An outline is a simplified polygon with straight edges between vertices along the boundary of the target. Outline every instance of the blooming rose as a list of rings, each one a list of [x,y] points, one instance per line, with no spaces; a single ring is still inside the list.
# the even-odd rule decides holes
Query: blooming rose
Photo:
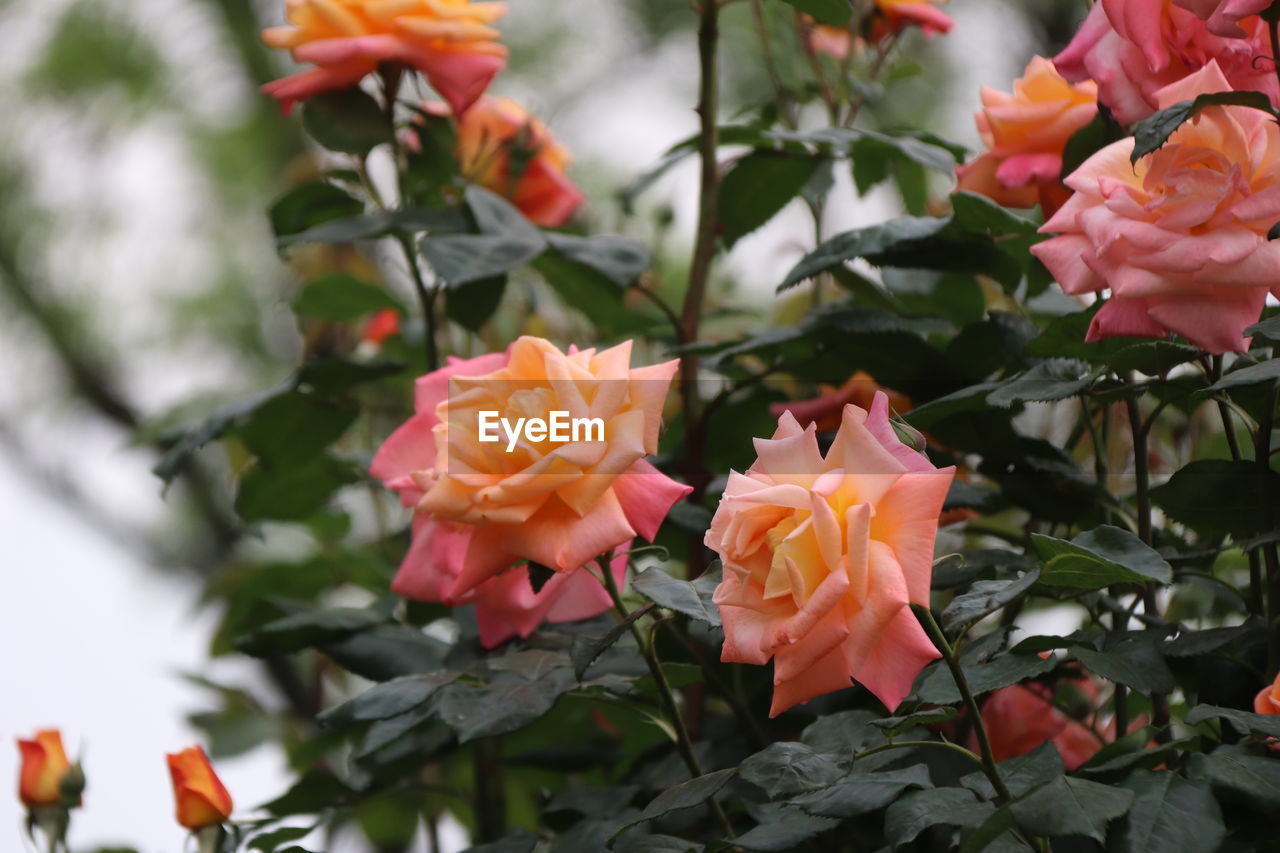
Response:
[[[19,798],[28,809],[58,805],[62,802],[61,783],[72,766],[66,755],[59,730],[38,730],[32,740],[18,739],[17,743],[21,756],[21,765],[19,777]]]
[[[1248,349],[1242,330],[1258,319],[1269,289],[1277,286],[1276,270],[1280,268],[1280,243],[1267,240],[1267,231],[1280,217],[1280,128],[1262,112],[1246,107],[1209,107],[1173,133],[1164,147],[1130,165],[1133,138],[1118,141],[1095,154],[1065,181],[1076,194],[1039,230],[1061,235],[1031,248],[1070,295],[1111,289],[1111,296],[1094,317],[1086,338],[1090,341],[1116,336],[1159,337],[1172,330],[1212,353]],[[1230,88],[1215,62],[1157,93],[1162,106]]]
[[[1174,0],[1175,4],[1190,11],[1202,20],[1207,21],[1209,31],[1221,36],[1238,38],[1245,37],[1245,32],[1239,23],[1240,19],[1261,13],[1271,5],[1274,0]]]
[[[481,95],[495,74],[505,66],[506,48],[495,41],[499,33],[489,25],[506,13],[505,3],[464,0],[287,0],[286,15],[290,25],[265,29],[262,38],[270,47],[290,49],[295,60],[318,67],[263,85],[262,91],[277,98],[287,114],[295,102],[325,91],[351,87],[384,63],[399,63],[419,70],[459,115]]]
[[[853,405],[845,406],[843,421],[825,458],[819,448],[814,424],[802,429],[793,415],[784,412],[772,439],[756,439],[757,461],[743,475],[733,471],[705,541],[724,561],[724,577],[714,596],[724,623],[723,661],[762,664],[774,659],[774,693],[770,716],[822,694],[848,687],[852,677],[869,689],[891,710],[898,706],[923,666],[939,655],[907,605],[928,605],[934,541],[940,511],[955,468],[935,469],[925,456],[900,442],[887,418],[887,395],[877,392],[869,412]]]
[[[1080,721],[1072,719],[1052,705],[1048,688],[1038,684],[1017,684],[991,692],[985,701],[981,713],[995,760],[1000,761],[1028,753],[1050,740],[1054,744],[1062,758],[1067,771],[1074,771],[1103,747],[1102,740]]]
[[[202,747],[194,746],[166,756],[175,796],[177,822],[185,828],[195,831],[225,822],[230,816],[233,806],[230,795],[214,771]]]
[[[1063,76],[1072,81],[1097,80],[1100,99],[1121,123],[1128,124],[1146,118],[1158,108],[1157,92],[1214,61],[1230,83],[1225,88],[1264,91],[1280,105],[1280,87],[1271,64],[1265,25],[1259,17],[1242,21],[1243,38],[1224,38],[1211,32],[1206,23],[1170,0],[1097,0],[1074,39],[1053,61]]]
[[[557,227],[563,225],[583,201],[583,195],[563,172],[570,159],[569,153],[550,133],[542,122],[531,116],[515,102],[507,98],[485,97],[478,100],[458,121],[457,153],[462,174],[471,180],[509,199],[531,222],[544,227]],[[428,110],[440,113],[443,105],[426,105]]]
[[[775,417],[781,417],[784,412],[790,412],[802,428],[814,423],[820,433],[837,430],[843,421],[844,405],[851,404],[867,410],[872,406],[876,392],[885,392],[891,410],[899,413],[911,410],[910,402],[905,396],[883,388],[865,371],[858,371],[838,388],[824,384],[820,387],[821,393],[818,397],[801,401],[775,403],[770,405],[770,412]]]
[[[1280,714],[1280,675],[1272,684],[1265,687],[1256,695],[1254,702],[1254,709],[1257,714]]]
[[[918,27],[928,37],[949,32],[955,23],[949,16],[937,9],[936,5],[948,0],[875,0],[866,24],[867,35],[872,42],[878,43],[891,35],[898,34],[911,27]],[[822,24],[813,24],[807,35],[809,49],[814,52],[831,56],[838,60],[844,60],[854,48],[854,39],[847,28]]]
[[[677,361],[630,369],[630,341],[597,353],[594,349],[561,351],[544,339],[522,336],[504,353],[457,361],[418,380],[414,416],[389,437],[373,459],[371,471],[416,511],[413,542],[396,582],[434,600],[457,602],[511,566],[527,560],[567,574],[641,534],[651,542],[671,506],[691,490],[660,473],[643,456],[656,452],[663,404]],[[569,412],[569,418],[599,418],[603,423],[603,440],[557,441],[518,440],[507,453],[507,435],[494,443],[480,440],[481,412],[495,412],[511,420],[521,417],[547,419],[553,411]],[[585,579],[568,584],[567,579],[551,590],[564,598],[565,611],[582,612]],[[517,579],[503,579],[502,589],[517,589]]]
[[[958,189],[978,193],[1006,206],[1030,207],[1039,202],[1047,215],[1051,215],[1070,194],[1061,181],[1063,151],[1070,137],[1093,119],[1097,111],[1097,85],[1091,81],[1073,85],[1064,80],[1050,60],[1037,56],[1029,63],[1023,76],[1014,82],[1012,95],[985,86],[980,93],[984,109],[975,116],[978,130],[988,150],[972,162],[957,169]]]

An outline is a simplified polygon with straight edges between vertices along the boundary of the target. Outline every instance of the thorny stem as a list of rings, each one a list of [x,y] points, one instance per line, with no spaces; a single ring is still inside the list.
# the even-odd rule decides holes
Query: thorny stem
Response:
[[[651,675],[657,687],[663,706],[676,737],[677,748],[692,777],[696,778],[705,774],[696,755],[693,745],[670,684],[665,675],[656,651],[656,644],[649,642],[635,622],[631,621],[628,625],[631,634],[644,657]],[[608,559],[599,559],[598,563],[604,587],[613,603],[615,611],[622,620],[627,620],[630,614],[622,598],[615,578],[610,568]],[[715,816],[728,838],[734,837],[732,826],[720,806],[713,798],[710,802]]]
[[[687,287],[680,317],[679,337],[685,344],[697,342],[711,268],[715,252],[718,211],[719,175],[717,156],[718,144],[718,104],[717,49],[719,34],[719,6],[716,0],[702,0],[699,12],[698,42],[700,75],[698,109],[700,127],[698,147],[700,166],[699,213]],[[685,428],[685,443],[682,472],[693,490],[688,500],[696,502],[702,498],[709,480],[702,458],[705,431],[697,415],[697,387],[698,357],[693,352],[681,355],[680,390]],[[700,538],[690,538],[688,576],[700,575],[705,566],[705,556]]]
[[[1002,803],[1011,801],[1012,796],[999,771],[980,710],[968,683],[955,651],[950,644],[928,608],[912,603],[911,608],[916,615],[922,626],[941,654],[951,674],[969,715],[980,750],[982,767]]]

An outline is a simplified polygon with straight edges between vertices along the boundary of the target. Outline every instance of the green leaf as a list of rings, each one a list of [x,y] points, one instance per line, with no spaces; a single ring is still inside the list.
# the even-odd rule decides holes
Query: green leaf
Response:
[[[804,793],[828,786],[843,776],[845,771],[834,755],[819,753],[803,743],[793,742],[781,742],[771,744],[763,750],[745,759],[737,769],[741,778],[761,788],[772,798],[790,794]]]
[[[783,0],[801,12],[809,15],[821,23],[833,26],[844,27],[849,24],[852,13],[852,8],[848,0]]]
[[[1010,809],[1018,825],[1030,835],[1051,837],[1066,836],[1086,836],[1102,843],[1106,840],[1107,825],[1127,812],[1135,799],[1132,791],[1082,779],[1060,776],[1011,804]]]
[[[1046,673],[1056,665],[1055,657],[1041,658],[1037,655],[1006,652],[981,662],[975,660],[963,662],[963,671],[971,689],[975,695],[992,691]],[[915,696],[923,702],[934,704],[953,704],[960,701],[960,696],[949,671],[944,666],[933,665],[925,670],[917,684]],[[971,643],[962,654],[962,662],[966,651],[972,656],[979,647],[977,643]]]
[[[1269,815],[1280,806],[1280,761],[1273,757],[1250,753],[1247,749],[1236,746],[1224,746],[1207,755],[1193,752],[1190,757],[1189,773],[1193,776],[1206,780],[1217,789],[1227,791],[1249,802]]]
[[[1153,772],[1138,770],[1120,784],[1135,795],[1130,811],[1113,829],[1108,849],[1117,853],[1215,853],[1225,836],[1220,808],[1206,783],[1186,780],[1170,772]]]
[[[301,367],[296,375],[296,384],[299,389],[325,395],[336,395],[356,385],[374,381],[398,374],[406,368],[406,363],[384,359],[373,359],[358,361],[337,357],[324,357],[309,361]]]
[[[881,253],[899,244],[937,236],[950,224],[950,219],[929,217],[903,217],[883,223],[845,232],[825,241],[801,260],[787,275],[778,290],[784,290],[820,273],[856,258]]]
[[[505,293],[508,276],[500,275],[494,277],[474,280],[460,284],[451,285],[446,292],[446,308],[449,318],[476,334],[490,320],[497,310]]]
[[[1036,223],[1018,216],[984,196],[969,192],[957,192],[950,197],[954,213],[954,222],[959,226],[971,232],[995,236],[1005,236],[1035,233],[1037,227]]]
[[[368,629],[385,622],[386,617],[372,610],[351,608],[334,608],[323,610],[309,610],[293,614],[271,622],[256,631],[237,639],[235,645],[240,652],[253,656],[292,652]]]
[[[1128,531],[1109,525],[1101,525],[1068,541],[1032,533],[1032,545],[1044,562],[1039,581],[1047,586],[1063,586],[1081,589],[1098,589],[1118,583],[1169,583],[1172,579],[1172,568],[1159,554]]]
[[[1019,578],[1011,580],[976,581],[966,593],[956,596],[942,613],[940,619],[941,627],[949,634],[954,634],[1018,598],[1029,590],[1039,579],[1040,573],[1038,569],[1026,573]]]
[[[1068,651],[1088,669],[1099,676],[1124,685],[1145,695],[1171,692],[1175,686],[1172,674],[1155,645],[1149,641],[1138,639],[1126,639],[1101,651],[1085,646],[1071,646]]]
[[[801,731],[801,741],[820,753],[853,754],[870,745],[882,743],[884,739],[881,731],[869,724],[878,716],[873,712],[860,709],[833,713],[822,716]]]
[[[618,287],[628,287],[635,283],[650,266],[652,259],[648,249],[638,241],[617,235],[600,235],[588,238],[565,234],[548,232],[546,236],[553,250],[566,260],[593,269]]]
[[[346,801],[350,798],[353,792],[333,775],[327,772],[311,770],[305,773],[284,795],[259,807],[278,817],[300,814],[314,814]]]
[[[852,774],[825,788],[794,798],[790,802],[809,813],[821,817],[844,819],[879,810],[890,804],[909,788],[932,788],[927,765],[915,764],[902,769]]]
[[[508,733],[522,728],[550,711],[559,697],[577,683],[567,656],[539,650],[528,650],[489,660],[490,668],[502,667],[492,674],[487,684],[477,685],[458,682],[445,686],[433,699],[439,718],[455,732],[462,744],[481,737]]]
[[[727,768],[703,775],[674,786],[663,791],[647,804],[641,813],[627,825],[654,819],[678,810],[689,808],[702,804],[720,791],[737,773],[737,768]]]
[[[718,607],[712,601],[713,592],[720,581],[720,574],[717,570],[705,573],[692,583],[675,578],[656,566],[650,566],[632,579],[632,589],[661,606],[682,613],[695,619],[717,627],[722,624]]]
[[[1280,312],[1246,328],[1243,333],[1244,337],[1261,337],[1274,342],[1280,342]]]
[[[885,812],[884,829],[885,837],[896,847],[912,842],[925,828],[940,824],[965,827],[975,827],[983,823],[995,810],[991,803],[979,801],[970,790],[962,788],[949,787],[927,789],[909,793],[892,803]]]
[[[405,210],[379,210],[360,215],[328,220],[299,231],[277,237],[277,247],[308,243],[346,243],[377,238],[396,232],[410,234],[427,231],[457,231],[466,225],[457,212],[452,210],[430,210],[409,209]]]
[[[1243,106],[1263,111],[1275,118],[1280,118],[1280,113],[1273,107],[1269,98],[1264,93],[1247,91],[1230,91],[1207,94],[1202,94],[1191,100],[1182,101],[1160,110],[1134,126],[1135,145],[1130,156],[1131,162],[1136,164],[1140,158],[1159,149],[1180,126],[1202,110],[1214,106]]]
[[[464,234],[425,237],[419,244],[421,254],[438,276],[452,286],[503,276],[510,271],[535,259],[545,250],[547,244],[540,235],[535,238],[520,236],[477,235]]]
[[[260,851],[264,853],[274,853],[282,845],[289,842],[299,840],[314,831],[315,826],[305,827],[283,827],[257,835],[248,843],[248,849]]]
[[[539,837],[520,827],[495,841],[467,848],[463,853],[532,853],[538,847]]]
[[[595,660],[629,631],[631,625],[655,606],[651,604],[633,611],[625,619],[620,621],[599,637],[583,636],[576,636],[573,641],[570,654],[576,677],[579,681],[583,680],[587,670]]]
[[[761,227],[797,196],[822,163],[821,159],[810,157],[797,157],[781,152],[762,150],[751,153],[740,159],[724,177],[720,189],[718,207],[723,236],[727,245],[731,246],[742,237]]]
[[[957,715],[957,709],[947,706],[917,711],[909,714],[871,720],[870,724],[884,731],[887,736],[895,736],[918,726],[944,723],[955,719]]]
[[[533,264],[564,305],[583,314],[603,334],[626,334],[649,328],[655,324],[652,315],[629,306],[624,299],[626,292],[607,276],[591,266],[573,261],[556,252],[545,252]]]
[[[1055,745],[1047,740],[1031,752],[999,761],[998,768],[1008,788],[1015,797],[1020,797],[1062,776],[1065,772],[1063,761]],[[997,795],[985,772],[976,771],[961,778],[960,783],[983,799],[993,799]]]
[[[165,452],[153,470],[154,474],[166,483],[170,482],[182,469],[192,454],[210,442],[219,438],[251,414],[254,410],[280,393],[278,389],[273,389],[265,393],[221,408],[196,425],[177,432],[166,432],[160,439],[166,446]]]
[[[307,98],[303,110],[303,126],[317,142],[332,151],[362,156],[378,145],[392,141],[392,129],[390,121],[377,102],[358,86],[343,90],[324,92]]]
[[[1098,111],[1093,120],[1078,130],[1069,138],[1063,151],[1063,162],[1060,178],[1064,180],[1095,153],[1110,144],[1126,137],[1125,129],[1115,121],[1104,107]]]
[[[353,407],[338,406],[310,395],[297,392],[289,392],[275,397],[254,410],[236,432],[248,448],[265,463],[287,469],[298,466],[317,455],[340,438],[357,418],[358,410]]]
[[[783,805],[767,805],[757,809],[758,825],[734,839],[733,846],[752,851],[791,851],[818,835],[835,827],[839,821],[814,816]]]
[[[300,185],[288,191],[274,202],[269,209],[269,215],[273,230],[278,239],[301,233],[327,222],[360,216],[363,211],[363,203],[333,184],[321,180]]]
[[[1066,399],[1077,395],[1089,388],[1096,378],[1096,374],[1088,370],[1087,366],[1077,361],[1066,359],[1051,359],[1036,364],[1023,374],[1012,381],[1002,383],[985,398],[989,404],[1006,408],[1017,402],[1046,402]]]
[[[331,273],[309,281],[294,299],[292,305],[296,314],[338,322],[349,322],[384,309],[389,309],[404,313],[403,305],[383,288],[367,283],[345,273]]]
[[[1265,361],[1231,370],[1206,390],[1210,392],[1221,391],[1233,388],[1274,381],[1280,378],[1280,358],[1273,358]]]
[[[1196,725],[1210,719],[1216,718],[1225,720],[1237,731],[1242,734],[1257,734],[1274,737],[1280,737],[1280,715],[1260,714],[1210,705],[1196,705],[1187,714],[1186,719],[1187,725]]]
[[[1185,525],[1204,538],[1213,538],[1227,534],[1240,538],[1271,531],[1276,527],[1280,517],[1274,510],[1269,518],[1263,512],[1264,480],[1258,466],[1252,462],[1210,459],[1191,462],[1176,471],[1167,482],[1151,490],[1151,500],[1173,520]],[[1274,494],[1280,494],[1280,476],[1269,470],[1266,475],[1270,482],[1266,486]]]
[[[337,706],[322,712],[318,719],[326,725],[346,726],[359,722],[387,719],[403,714],[425,703],[443,686],[456,680],[459,673],[446,671],[401,677],[377,685]]]
[[[466,203],[479,230],[483,234],[506,236],[523,239],[544,241],[544,236],[524,215],[513,203],[496,193],[473,184],[467,187],[464,194]]]
[[[326,505],[333,493],[343,486],[357,481],[359,476],[350,465],[326,455],[321,455],[305,463],[280,470],[275,470],[260,466],[253,469],[241,479],[235,501],[236,512],[248,523],[269,520],[298,521],[307,519]]]

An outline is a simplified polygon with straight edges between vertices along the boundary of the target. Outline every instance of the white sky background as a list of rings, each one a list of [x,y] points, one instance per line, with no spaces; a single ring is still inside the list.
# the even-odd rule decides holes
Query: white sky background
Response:
[[[42,726],[60,726],[72,751],[83,746],[89,783],[85,808],[74,816],[72,842],[77,851],[109,844],[131,844],[148,853],[180,851],[185,833],[174,823],[164,754],[198,740],[184,716],[207,706],[205,695],[176,676],[183,670],[234,679],[254,672],[245,662],[222,662],[210,672],[204,651],[216,619],[198,609],[195,584],[146,566],[144,560],[64,506],[0,451],[0,573],[5,581],[0,606],[0,849],[14,850],[22,813],[15,794],[18,755],[12,740]],[[105,170],[93,140],[78,139],[74,125],[50,124],[39,138],[17,140],[40,166],[33,180],[46,204],[70,211],[108,196],[115,205],[108,240],[92,252],[69,253],[54,264],[61,281],[91,280],[95,303],[125,335],[146,335],[147,301],[199,276],[208,247],[189,238],[199,217],[200,177],[163,120],[148,120],[124,136]],[[584,169],[618,175],[618,183],[655,160],[666,147],[692,130],[693,44],[673,42],[660,54],[619,67],[612,60],[630,25],[614,4],[516,0],[507,26],[565,27],[583,35],[582,54],[551,81],[501,80],[496,92],[557,105],[548,122]],[[47,394],[51,364],[31,355],[29,332],[0,316],[0,409],[44,465],[84,486],[121,518],[145,527],[165,513],[147,455],[129,449],[124,436],[99,427]],[[947,105],[951,136],[974,145],[971,119],[981,82],[1006,89],[1026,57],[1009,45],[1009,21],[994,4],[961,0],[948,7],[958,27],[940,42],[957,76],[956,91],[973,93]],[[198,26],[205,12],[187,0],[132,0],[126,6],[151,28],[167,28],[165,46],[203,100],[211,121],[242,108],[252,93],[224,73],[228,65]],[[735,248],[726,268],[761,301],[810,240],[811,227],[799,209],[792,209]],[[130,396],[157,412],[206,390],[236,386],[228,366],[213,359],[151,357],[129,364]],[[65,0],[11,0],[2,20],[7,44],[27,47],[0,53],[0,87],[33,55]],[[287,779],[279,752],[266,748],[218,767],[241,812],[280,793]],[[676,202],[677,226],[688,235],[694,214],[693,167],[689,163],[650,193]],[[884,217],[885,206],[872,200],[867,207],[834,206],[827,226],[832,232]],[[249,251],[270,257],[265,220],[251,210],[264,231]],[[1000,30],[1007,50],[973,50],[992,42]],[[0,109],[22,93],[0,90]]]

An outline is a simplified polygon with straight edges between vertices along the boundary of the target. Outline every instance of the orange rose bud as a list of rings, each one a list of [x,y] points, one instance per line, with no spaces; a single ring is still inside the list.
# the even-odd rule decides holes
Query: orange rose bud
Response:
[[[1261,690],[1255,698],[1254,705],[1255,712],[1261,714],[1280,714],[1280,674],[1274,682]]]
[[[19,796],[24,805],[30,809],[61,804],[61,782],[72,766],[65,753],[59,729],[38,730],[33,740],[17,740],[22,759],[19,781]]]
[[[196,745],[175,754],[168,754],[167,759],[174,790],[176,806],[176,817],[179,824],[194,831],[225,822],[230,816],[233,806],[231,797],[217,776],[202,748]]]

